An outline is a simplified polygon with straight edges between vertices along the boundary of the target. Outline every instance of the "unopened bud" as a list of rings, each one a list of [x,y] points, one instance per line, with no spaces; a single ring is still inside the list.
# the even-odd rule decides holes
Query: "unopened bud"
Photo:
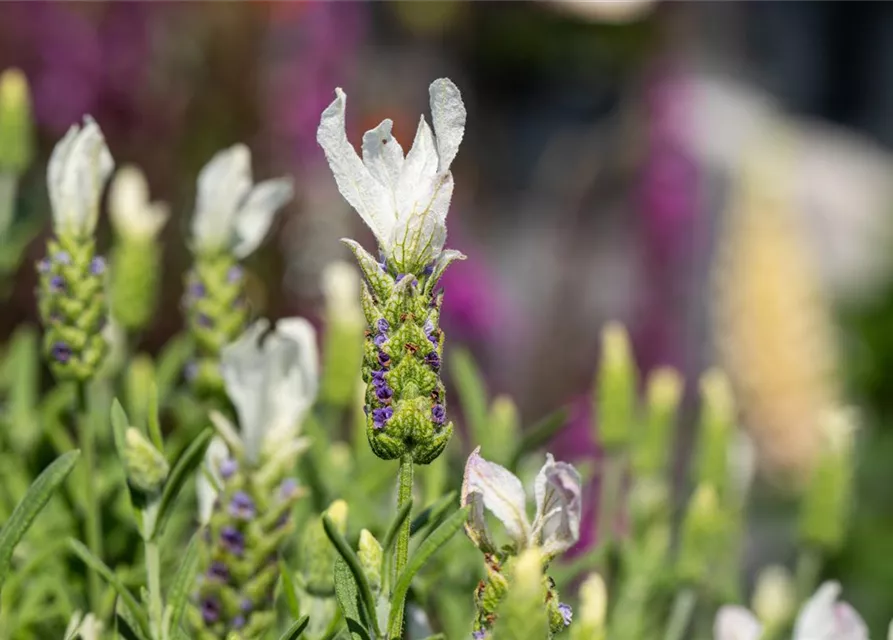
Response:
[[[131,427],[125,432],[124,454],[126,471],[128,479],[135,487],[147,493],[155,493],[161,489],[170,471],[169,465],[164,457],[142,434],[138,429]]]
[[[636,477],[646,477],[663,476],[666,471],[669,453],[672,449],[672,437],[683,386],[681,376],[672,368],[663,368],[657,370],[650,375],[647,382],[647,411],[643,426],[636,438],[632,453],[633,472]]]
[[[698,486],[690,501],[682,525],[680,551],[678,561],[678,573],[682,581],[693,584],[700,584],[706,579],[711,568],[722,556],[725,551],[724,544],[726,540],[724,523],[725,517],[721,511],[717,491],[712,485],[703,484]]]
[[[595,413],[598,417],[597,434],[598,441],[603,448],[609,452],[627,445],[636,420],[636,403],[638,371],[633,358],[628,335],[625,328],[617,323],[611,323],[604,328],[602,335],[602,360],[596,384]]]
[[[735,421],[735,407],[731,390],[727,377],[718,368],[703,374],[700,383],[702,402],[697,462],[697,482],[712,485],[721,496],[725,496],[725,490],[729,483],[729,470],[728,459],[732,444],[732,438]]]
[[[21,71],[16,69],[9,69],[0,74],[0,172],[10,172],[17,175],[25,171],[33,158],[34,150],[34,135],[30,95],[27,79]]]
[[[321,517],[308,523],[304,532],[303,541],[303,567],[306,589],[311,595],[322,597],[331,597],[334,593],[333,566],[338,553],[326,535]],[[342,499],[331,504],[325,513],[342,534],[346,532],[348,511],[347,504]]]
[[[603,579],[599,574],[593,572],[582,584],[579,591],[580,605],[578,611],[578,619],[571,628],[571,640],[604,640],[606,623],[608,598],[607,589]]]
[[[382,576],[381,571],[382,567],[383,551],[381,545],[373,535],[367,529],[363,529],[360,534],[358,549],[358,555],[362,568],[370,583],[372,590],[376,592],[380,590]]]
[[[507,595],[498,610],[498,616],[493,629],[493,636],[504,640],[526,640],[532,638],[545,638],[550,637],[549,621],[544,599],[542,556],[537,549],[528,549],[516,558]]]
[[[780,630],[788,623],[797,609],[796,592],[792,578],[788,570],[781,566],[773,565],[762,570],[758,577],[752,604],[752,609],[762,623],[770,630]]]

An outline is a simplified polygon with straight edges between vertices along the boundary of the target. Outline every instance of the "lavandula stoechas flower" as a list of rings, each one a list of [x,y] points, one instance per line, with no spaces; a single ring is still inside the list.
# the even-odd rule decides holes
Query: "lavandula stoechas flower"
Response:
[[[211,442],[198,486],[200,518],[207,528],[201,555],[202,576],[198,587],[198,608],[190,613],[199,638],[220,638],[235,630],[243,637],[258,637],[274,622],[273,591],[278,574],[277,557],[280,546],[295,528],[289,516],[301,490],[289,475],[306,443],[299,436],[301,421],[317,396],[318,368],[315,334],[309,322],[299,318],[279,320],[274,331],[261,340],[268,327],[267,321],[257,321],[238,341],[222,349],[221,367],[226,389],[238,415],[238,430],[220,414],[211,414],[221,436]]]
[[[391,136],[392,121],[386,120],[363,136],[362,160],[347,139],[345,125],[346,95],[338,88],[335,101],[322,113],[317,139],[324,150],[341,193],[376,235],[382,255],[380,263],[354,241],[346,240],[358,260],[365,277],[362,299],[368,325],[362,376],[366,382],[367,435],[373,452],[384,460],[410,455],[415,463],[428,464],[442,452],[452,434],[452,424],[445,419],[445,394],[440,372],[444,337],[438,321],[444,293],[434,288],[450,262],[464,257],[459,251],[443,250],[446,238],[445,220],[454,186],[450,166],[456,154],[464,132],[466,112],[458,88],[448,79],[439,79],[430,85],[430,98],[435,137],[425,119],[421,119],[412,148],[404,157],[402,146]]]
[[[110,189],[109,202],[110,215],[115,234],[115,243],[112,250],[111,261],[112,267],[110,299],[112,315],[121,326],[130,330],[138,330],[145,327],[154,312],[161,267],[161,248],[157,242],[157,237],[169,217],[169,211],[166,204],[159,202],[150,202],[146,178],[137,167],[127,166],[118,171]]]
[[[38,299],[41,319],[45,327],[44,350],[54,374],[61,379],[87,380],[95,374],[108,350],[108,346],[102,334],[107,315],[105,292],[106,269],[104,259],[96,255],[94,234],[103,188],[113,168],[114,163],[98,125],[88,115],[82,127],[74,124],[55,148],[48,164],[48,187],[53,217],[54,238],[48,241],[46,257],[38,263],[39,281]]]
[[[478,585],[475,594],[477,613],[474,629],[479,632],[489,632],[497,616],[497,610],[511,583],[514,560],[525,550],[538,549],[545,565],[575,544],[579,538],[582,506],[581,495],[581,477],[571,464],[555,461],[550,454],[536,477],[534,488],[537,514],[531,523],[527,514],[527,498],[520,479],[507,469],[482,458],[477,448],[471,455],[466,464],[461,495],[461,506],[472,506],[465,532],[484,554],[487,578]],[[552,634],[558,633],[568,625],[570,610],[561,604],[553,584],[547,580],[544,605],[547,609]],[[503,525],[509,544],[500,544],[495,541],[486,524],[485,510],[490,511]]]
[[[189,366],[187,377],[200,394],[214,395],[224,390],[219,365],[220,350],[239,336],[247,326],[249,311],[245,294],[244,275],[239,261],[255,251],[268,232],[275,214],[293,195],[291,180],[283,178],[253,184],[251,169],[251,156],[247,147],[238,144],[217,154],[202,170],[198,178],[198,189],[192,227],[192,249],[195,261],[185,280],[184,307],[189,327],[197,345],[197,360]]]

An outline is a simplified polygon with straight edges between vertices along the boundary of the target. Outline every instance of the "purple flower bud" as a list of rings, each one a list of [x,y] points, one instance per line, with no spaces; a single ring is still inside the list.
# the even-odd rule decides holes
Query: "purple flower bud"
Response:
[[[559,603],[558,609],[562,616],[565,627],[571,624],[573,616],[573,612],[571,606],[565,603]]]
[[[72,355],[72,348],[64,342],[59,341],[52,346],[51,353],[52,357],[58,362],[64,364],[68,362]]]
[[[244,272],[241,266],[235,265],[228,270],[227,275],[227,281],[230,283],[237,283],[242,279]]]
[[[378,356],[378,361],[381,366],[387,368],[390,362],[390,356],[386,353],[380,350]]]
[[[433,262],[424,267],[422,274],[427,276],[432,274],[434,271],[434,264]]]
[[[240,614],[232,619],[232,627],[235,629],[240,629],[244,627],[246,623],[246,617]]]
[[[282,499],[287,499],[293,495],[297,491],[298,485],[297,481],[293,478],[285,478],[280,485],[279,490],[279,494]]]
[[[487,637],[487,633],[484,629],[481,629],[474,631],[472,635],[473,640],[483,640]]]
[[[243,598],[240,602],[240,611],[247,613],[252,611],[254,606],[252,601],[248,598]]]
[[[445,420],[445,407],[441,404],[435,404],[432,407],[431,415],[432,413],[432,421],[438,424],[443,424]]]
[[[407,274],[398,274],[395,279],[395,280],[398,284],[401,280],[405,278]]]
[[[371,381],[373,385],[377,387],[386,384],[385,375],[386,372],[383,370],[373,370],[371,374]]]
[[[188,291],[190,296],[194,298],[203,298],[206,294],[206,289],[203,283],[199,281],[193,281],[189,286]]]
[[[226,458],[220,462],[219,471],[223,479],[228,479],[237,472],[238,468],[238,464],[236,460],[232,458]]]
[[[425,334],[429,336],[435,331],[435,327],[433,322],[428,318],[423,325],[423,330]]]
[[[256,514],[255,504],[249,495],[243,491],[237,491],[233,496],[230,502],[228,510],[230,515],[235,518],[246,520],[253,518]]]
[[[71,258],[68,252],[64,251],[60,251],[54,254],[53,259],[56,263],[64,265],[71,265]]]
[[[209,625],[216,623],[219,620],[221,609],[219,602],[214,597],[208,597],[202,600],[201,607],[202,618],[205,623]]]
[[[46,258],[44,258],[37,263],[37,271],[40,273],[47,273],[51,270],[51,265],[50,261]]]
[[[427,338],[435,348],[438,346],[439,340],[437,336],[433,334],[427,336]]]
[[[64,291],[65,287],[65,281],[63,277],[59,275],[55,275],[50,278],[49,287],[52,292],[57,293]]]
[[[440,359],[438,355],[434,350],[425,356],[424,361],[429,366],[436,371],[440,369],[441,363]]]
[[[390,406],[378,409],[374,409],[372,413],[373,417],[373,424],[375,429],[383,429],[388,420],[393,416],[393,410]]]
[[[220,561],[213,561],[208,569],[207,576],[210,580],[214,580],[228,583],[230,574],[228,566],[224,563]]]
[[[376,327],[379,333],[387,333],[390,329],[390,325],[388,321],[384,318],[379,318],[376,322]]]
[[[213,323],[212,322],[210,317],[203,313],[199,313],[197,316],[197,325],[204,327],[211,327]]]
[[[386,335],[382,333],[379,333],[374,336],[373,341],[376,346],[379,347],[383,346],[388,339]]]
[[[376,388],[375,392],[376,396],[379,401],[384,402],[390,400],[393,396],[393,392],[391,388],[386,384],[382,384]]]
[[[229,552],[237,556],[241,556],[244,552],[245,541],[244,536],[238,529],[230,525],[226,525],[221,530],[220,536],[222,545]]]
[[[95,256],[91,261],[90,266],[90,272],[94,275],[99,275],[105,272],[106,267],[106,263],[103,257],[99,256]]]

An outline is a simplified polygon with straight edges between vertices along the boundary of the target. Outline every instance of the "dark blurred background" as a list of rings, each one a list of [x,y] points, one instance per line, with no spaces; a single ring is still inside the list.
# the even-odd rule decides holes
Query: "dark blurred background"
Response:
[[[319,116],[339,85],[349,95],[348,134],[355,143],[384,117],[393,118],[395,134],[407,149],[420,113],[427,113],[427,85],[447,75],[461,88],[469,112],[467,132],[456,163],[449,244],[470,256],[446,275],[445,325],[451,343],[471,347],[493,390],[512,394],[529,420],[570,402],[582,416],[598,356],[600,327],[611,318],[629,326],[640,366],[673,365],[691,379],[716,361],[713,342],[736,339],[734,331],[710,319],[715,285],[735,291],[738,283],[713,268],[725,214],[734,207],[736,178],[750,151],[772,130],[796,140],[798,151],[777,174],[790,193],[789,212],[810,255],[824,305],[838,329],[836,376],[864,417],[859,501],[850,544],[831,568],[851,589],[850,598],[879,629],[893,609],[893,505],[889,496],[893,455],[893,294],[890,255],[893,112],[893,4],[848,2],[543,2],[382,2],[370,3],[8,2],[0,5],[0,68],[19,66],[31,82],[41,153],[22,186],[19,215],[49,220],[44,178],[46,156],[68,127],[89,112],[100,122],[118,164],[138,163],[148,175],[153,197],[170,201],[174,215],[166,230],[163,308],[141,345],[152,352],[180,330],[181,278],[190,261],[186,240],[198,171],[216,150],[242,140],[251,147],[256,177],[294,176],[298,193],[261,252],[249,259],[254,306],[273,317],[296,313],[320,317],[320,269],[332,260],[348,258],[337,238],[352,235],[369,246],[373,238],[339,196],[315,137]],[[0,336],[35,318],[33,262],[43,255],[43,237],[31,244],[0,314]],[[571,453],[595,449],[584,423],[568,428],[554,445]],[[755,277],[784,282],[784,265]],[[755,367],[784,367],[769,355]],[[108,245],[108,222],[101,220],[101,246]],[[794,350],[793,357],[809,363],[810,352]]]

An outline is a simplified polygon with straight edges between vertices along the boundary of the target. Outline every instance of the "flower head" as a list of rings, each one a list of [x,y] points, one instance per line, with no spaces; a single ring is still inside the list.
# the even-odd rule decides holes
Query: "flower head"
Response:
[[[119,234],[137,240],[150,240],[156,237],[167,221],[170,214],[168,206],[161,202],[150,202],[148,186],[145,176],[140,169],[134,166],[125,166],[118,171],[110,189],[109,200],[109,211],[112,223]]]
[[[102,191],[114,167],[114,163],[100,128],[92,118],[85,116],[83,127],[74,124],[54,149],[50,158],[47,171],[48,187],[55,231],[58,235],[70,233],[80,237],[92,235],[97,222]]]
[[[507,469],[497,464],[487,461],[480,456],[479,447],[473,451],[466,464],[461,497],[462,506],[472,505],[465,531],[476,545],[485,550],[496,549],[486,525],[484,510],[488,510],[501,521],[517,552],[526,548],[539,547],[547,557],[553,557],[573,546],[579,538],[581,514],[581,477],[571,464],[556,462],[550,453],[535,480],[534,490],[536,505],[536,514],[532,523],[527,517],[526,497],[521,481]]]
[[[868,640],[868,630],[863,620],[851,605],[845,602],[837,601],[841,590],[840,583],[829,581],[822,584],[815,593],[802,607],[795,623],[793,640]],[[714,640],[758,640],[762,633],[762,625],[751,612],[741,606],[724,606],[718,612],[714,627]]]
[[[453,190],[453,179],[450,168],[464,134],[466,111],[458,88],[448,78],[433,81],[429,89],[434,134],[422,115],[412,147],[405,156],[402,147],[391,135],[392,121],[387,119],[363,136],[362,160],[346,137],[346,96],[340,88],[336,89],[336,99],[322,114],[316,138],[325,153],[341,193],[374,233],[385,256],[402,273],[418,273],[439,257],[446,241],[446,218]]]
[[[192,227],[193,239],[197,250],[208,250],[229,249],[239,259],[246,257],[257,248],[270,228],[274,215],[294,194],[291,180],[284,178],[253,184],[250,152],[246,146],[238,144],[215,155],[202,170],[198,178],[198,191]]]

